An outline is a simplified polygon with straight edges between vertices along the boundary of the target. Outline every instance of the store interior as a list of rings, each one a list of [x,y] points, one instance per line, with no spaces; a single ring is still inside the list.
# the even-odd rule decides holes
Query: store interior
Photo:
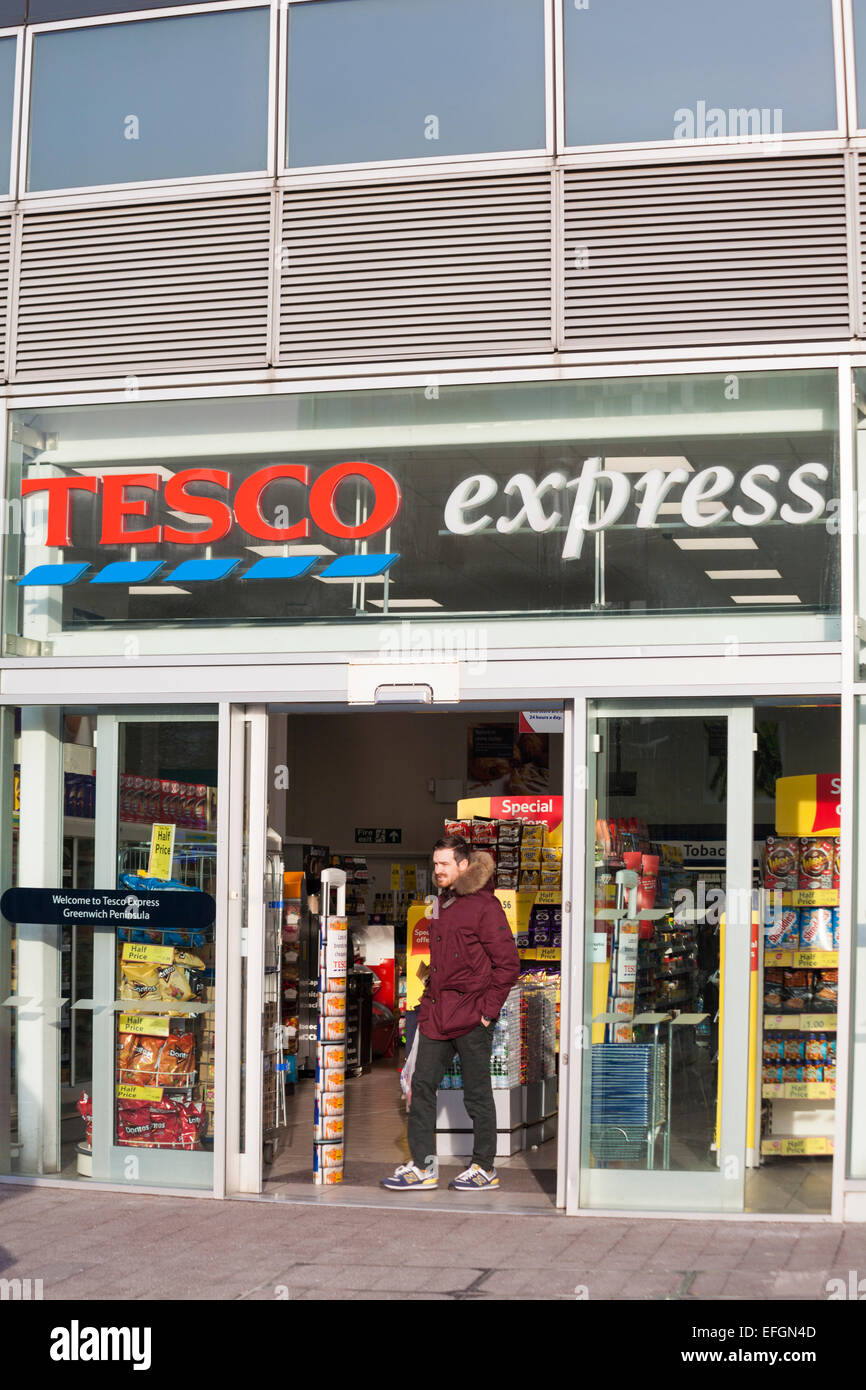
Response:
[[[345,1047],[338,1172],[345,1199],[360,1200],[407,1157],[405,1102],[399,1081],[420,995],[432,845],[455,825],[497,859],[497,890],[516,935],[523,973],[498,1026],[493,1068],[499,1135],[497,1167],[516,1207],[552,1210],[556,1193],[559,1047],[563,737],[557,711],[384,711],[323,714],[275,709],[269,715],[268,900],[266,931],[262,1134],[264,1195],[279,1201],[314,1194],[319,1048],[328,1037]],[[636,864],[654,916],[637,941],[632,1012],[654,1010],[699,1020],[675,1032],[671,1105],[653,1139],[653,1167],[708,1172],[718,1164],[720,924],[727,814],[727,770],[723,727],[715,717],[679,718],[675,711],[605,722],[597,761],[594,908],[588,904],[584,945],[593,971],[602,933],[612,956],[616,870]],[[838,941],[838,860],[802,890],[799,877],[829,837],[801,838],[794,868],[782,862],[792,838],[777,832],[777,780],[838,772],[839,707],[829,699],[757,701],[752,886],[760,915],[760,1033],[753,1041],[754,1118],[745,1183],[747,1211],[822,1215],[830,1210]],[[186,932],[181,924],[154,949],[171,954],[170,966],[143,958],[135,930],[117,931],[117,1144],[167,1150],[165,1180],[171,1186],[208,1185],[209,1177],[191,1177],[190,1152],[212,1153],[215,1107],[213,1010],[216,951],[212,927]],[[191,721],[129,721],[120,740],[118,887],[151,870],[153,824],[175,825],[169,883],[215,892],[217,790],[217,724]],[[61,1176],[87,1181],[93,1048],[94,930],[82,921],[57,929],[62,1009],[58,1018]],[[77,711],[64,715],[63,887],[82,891],[93,886],[95,716]],[[345,872],[348,961],[344,1034],[321,1036],[318,1006],[321,874],[331,866]],[[440,1091],[439,1155],[446,1179],[469,1162],[471,1140],[457,1068],[452,1068]],[[583,1165],[639,1170],[648,1167],[646,1143],[628,1131],[622,1144],[593,1123]],[[24,1013],[12,1026],[12,1172],[27,1172],[26,1117],[18,1116],[15,1032],[43,1026]],[[593,1023],[592,1043],[646,1042],[647,1031],[615,1034]],[[613,997],[609,959],[593,999],[594,1019]],[[8,926],[11,995],[22,929]],[[161,1019],[159,1029],[120,1010],[123,1001]],[[15,763],[21,765],[21,719],[17,719]]]
[[[421,710],[333,715],[270,713],[270,763],[284,772],[285,787],[271,796],[268,823],[280,838],[287,871],[283,952],[285,1045],[294,1052],[284,1126],[278,1126],[264,1184],[266,1195],[295,1195],[312,1183],[312,1137],[316,1094],[313,1008],[304,1015],[305,977],[312,950],[293,934],[316,930],[315,911],[322,907],[319,871],[328,863],[346,871],[350,967],[347,1014],[343,1188],[367,1190],[409,1157],[400,1071],[412,1040],[422,985],[418,970],[430,960],[423,947],[434,842],[446,833],[484,834],[477,847],[497,855],[497,891],[518,936],[522,974],[498,1023],[494,1043],[493,1083],[500,1134],[496,1161],[503,1185],[520,1204],[550,1209],[556,1194],[558,1019],[561,947],[553,923],[561,924],[562,715],[554,711],[553,730],[533,731],[529,712],[456,713]],[[468,1165],[473,1142],[462,1102],[459,1066],[446,1075],[440,1094],[437,1146],[443,1182]],[[371,990],[372,1037],[367,1047],[352,992],[363,988],[365,974]],[[495,797],[519,802],[539,844],[531,847],[517,815],[498,809]],[[528,942],[531,911],[547,920],[545,946]],[[497,819],[511,819],[513,849],[497,845]],[[552,807],[550,827],[533,818],[532,807]],[[541,855],[546,852],[545,889],[541,888]],[[298,895],[297,872],[303,872],[303,902]]]

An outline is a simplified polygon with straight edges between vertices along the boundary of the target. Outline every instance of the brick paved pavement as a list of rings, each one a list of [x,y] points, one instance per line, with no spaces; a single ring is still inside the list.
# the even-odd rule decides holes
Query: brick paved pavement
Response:
[[[385,1208],[146,1196],[0,1183],[0,1277],[42,1279],[44,1300],[192,1299],[205,1300],[439,1299],[464,1301],[557,1299],[622,1300],[826,1300],[829,1278],[866,1277],[866,1227],[782,1222],[710,1222],[622,1217],[602,1218],[399,1210],[399,1200]]]

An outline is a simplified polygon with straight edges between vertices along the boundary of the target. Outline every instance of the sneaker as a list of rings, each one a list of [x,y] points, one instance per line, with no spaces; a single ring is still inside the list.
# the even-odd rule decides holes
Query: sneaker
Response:
[[[461,1191],[472,1191],[498,1189],[500,1185],[498,1174],[495,1169],[488,1171],[476,1163],[473,1164],[448,1184],[450,1189]]]
[[[381,1187],[392,1190],[422,1189],[426,1190],[435,1189],[438,1185],[437,1174],[433,1168],[421,1169],[412,1163],[408,1163],[397,1167],[392,1176],[381,1180]]]

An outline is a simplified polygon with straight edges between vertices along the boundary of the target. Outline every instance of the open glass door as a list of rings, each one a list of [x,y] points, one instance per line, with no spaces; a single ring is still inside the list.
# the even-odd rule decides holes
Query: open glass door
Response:
[[[227,824],[228,969],[226,1034],[228,1058],[240,1060],[226,1065],[225,1193],[261,1193],[263,1161],[263,1103],[268,1055],[266,1034],[273,1031],[274,1019],[267,1016],[265,980],[268,969],[266,935],[269,907],[278,888],[268,878],[267,790],[268,784],[268,718],[265,706],[223,706],[222,716],[227,750],[229,797]]]
[[[752,875],[752,710],[747,705],[600,703],[590,706],[588,736],[587,867],[584,942],[584,1040],[581,1093],[581,1207],[614,1209],[728,1211],[743,1210],[747,1127]]]

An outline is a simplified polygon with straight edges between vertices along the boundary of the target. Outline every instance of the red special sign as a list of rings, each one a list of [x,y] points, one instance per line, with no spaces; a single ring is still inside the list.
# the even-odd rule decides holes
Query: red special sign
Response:
[[[841,810],[840,800],[841,786],[841,777],[837,774],[817,774],[816,779],[816,811],[812,830],[813,834],[840,828]]]
[[[42,492],[48,495],[46,546],[66,549],[71,546],[71,498],[76,491],[102,495],[101,545],[161,544],[210,545],[227,537],[236,523],[247,535],[280,544],[309,537],[311,522],[324,534],[341,539],[363,539],[381,532],[393,522],[401,508],[401,491],[395,479],[385,469],[365,462],[353,461],[332,465],[311,484],[309,468],[299,464],[278,464],[259,469],[239,484],[232,502],[194,492],[195,484],[211,484],[229,493],[235,481],[227,471],[205,468],[185,469],[164,481],[159,473],[107,473],[102,476],[47,477],[23,480],[22,497]],[[308,516],[287,526],[275,526],[262,515],[263,496],[269,485],[278,480],[292,480],[308,489]],[[155,496],[162,490],[166,506],[171,510],[200,516],[211,523],[201,530],[183,530],[171,525],[128,526],[128,518],[150,518],[152,499],[128,497],[127,488],[149,489]],[[353,525],[345,524],[337,514],[336,503],[340,486],[350,478],[363,478],[373,489],[374,503],[367,519]]]
[[[544,822],[550,832],[561,825],[563,817],[563,798],[559,796],[512,796],[490,798],[490,814],[492,818],[518,818]]]

